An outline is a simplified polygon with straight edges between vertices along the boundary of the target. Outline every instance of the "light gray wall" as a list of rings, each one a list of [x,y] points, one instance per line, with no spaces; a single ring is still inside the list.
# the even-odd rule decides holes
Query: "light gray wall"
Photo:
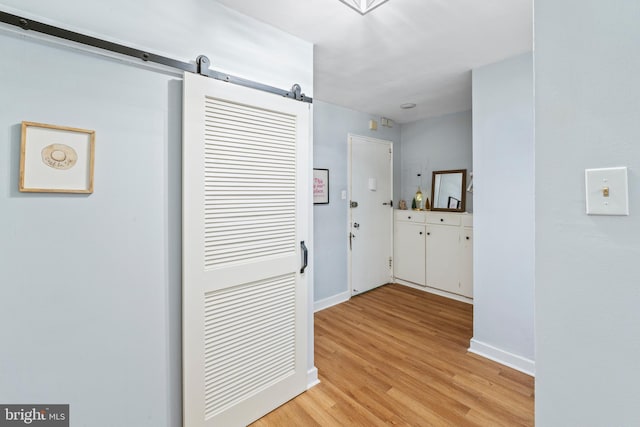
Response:
[[[0,215],[0,325],[0,403],[70,403],[72,426],[181,426],[181,121],[182,83],[180,78],[38,40],[4,29],[0,33]],[[139,3],[116,0],[109,2],[49,2],[7,0],[3,6],[23,7],[30,15],[64,23],[189,60],[202,52],[231,72],[283,88],[299,81],[307,94],[312,94],[312,45],[235,13],[211,1],[188,0],[178,3],[166,0]],[[95,191],[92,195],[28,194],[17,192],[21,124],[22,120],[96,129]]]
[[[518,365],[521,369],[532,370],[535,358],[534,315],[534,269],[535,227],[534,207],[534,123],[533,54],[527,53],[490,65],[472,70],[474,197],[474,335],[471,348],[508,363]]]
[[[282,88],[290,88],[293,83],[299,83],[305,94],[313,96],[313,70],[308,67],[313,61],[313,51],[309,43],[268,25],[227,8],[213,0],[185,0],[178,3],[171,0],[142,0],[138,1],[112,0],[106,2],[99,0],[88,0],[80,2],[73,0],[60,0],[53,2],[34,0],[0,0],[0,5],[3,11],[61,26],[67,29],[81,32],[180,60],[193,62],[201,54],[208,56],[211,62],[210,68]],[[19,35],[25,32],[17,28]]]
[[[406,200],[409,207],[420,183],[420,179],[416,174],[421,173],[423,200],[428,196],[431,202],[432,171],[436,170],[467,169],[468,173],[472,171],[472,126],[471,111],[465,111],[426,119],[415,122],[403,124],[401,128],[401,144],[402,148],[401,163],[401,190],[395,198],[396,203],[401,199]],[[472,193],[467,193],[466,209],[469,213],[473,211],[473,201]]]
[[[379,121],[380,117],[359,112],[317,100],[314,100],[314,167],[330,169],[330,203],[326,205],[314,205],[314,282],[316,303],[343,295],[348,292],[347,260],[347,236],[348,200],[341,200],[341,192],[348,189],[347,176],[347,138],[349,133],[391,141],[394,145],[394,195],[398,193],[400,187],[399,170],[401,152],[399,144],[401,131],[396,123],[392,129],[378,125],[378,131],[369,131],[369,121],[373,119]]]
[[[536,425],[545,426],[640,426],[640,413],[637,409],[640,398],[640,338],[640,174],[640,24],[640,3],[636,0],[621,0],[614,2],[567,0],[535,0],[536,143]],[[630,216],[586,216],[585,211],[584,169],[628,165]]]

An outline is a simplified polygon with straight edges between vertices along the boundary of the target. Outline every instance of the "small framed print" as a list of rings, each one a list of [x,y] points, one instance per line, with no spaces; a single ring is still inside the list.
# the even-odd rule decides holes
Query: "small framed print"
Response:
[[[95,131],[75,128],[30,122],[22,122],[21,135],[21,148],[19,190],[23,192],[93,193]]]
[[[313,196],[314,204],[329,204],[329,169],[313,169]]]
[[[451,209],[460,209],[461,205],[461,201],[453,197],[449,196],[448,199],[448,208]]]

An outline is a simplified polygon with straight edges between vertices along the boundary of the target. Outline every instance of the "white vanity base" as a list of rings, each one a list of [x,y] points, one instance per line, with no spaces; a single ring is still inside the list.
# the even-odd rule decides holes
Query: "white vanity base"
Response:
[[[419,211],[397,210],[394,213],[394,242],[393,273],[396,282],[408,286],[460,301],[473,304],[473,215],[468,213],[433,211]]]

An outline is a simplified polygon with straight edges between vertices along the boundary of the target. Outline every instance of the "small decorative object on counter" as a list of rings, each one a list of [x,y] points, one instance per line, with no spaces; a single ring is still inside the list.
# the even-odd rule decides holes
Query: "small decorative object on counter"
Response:
[[[407,210],[407,205],[405,200],[400,200],[399,203],[399,209],[402,210]]]
[[[427,196],[425,203],[424,209],[426,210],[430,210],[430,208],[431,208],[429,199]]]
[[[419,210],[423,209],[423,197],[420,186],[418,186],[418,189],[415,195],[415,197],[414,199],[416,203],[415,209]]]
[[[413,210],[417,210],[416,205],[416,201],[415,196],[412,201],[412,208]]]

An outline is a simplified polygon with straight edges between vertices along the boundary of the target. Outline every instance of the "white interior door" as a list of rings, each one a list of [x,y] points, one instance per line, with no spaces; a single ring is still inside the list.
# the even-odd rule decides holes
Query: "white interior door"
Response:
[[[183,397],[184,427],[217,426],[245,426],[306,389],[307,310],[307,271],[301,272],[304,255],[302,241],[308,241],[308,212],[311,194],[309,140],[309,104],[187,73],[184,80],[183,131]]]
[[[351,204],[349,210],[349,246],[350,285],[352,296],[364,292],[392,281],[392,270],[391,266],[393,249],[393,213],[392,204],[393,194],[392,173],[393,155],[391,142],[358,136],[350,135],[349,140],[349,191]]]

